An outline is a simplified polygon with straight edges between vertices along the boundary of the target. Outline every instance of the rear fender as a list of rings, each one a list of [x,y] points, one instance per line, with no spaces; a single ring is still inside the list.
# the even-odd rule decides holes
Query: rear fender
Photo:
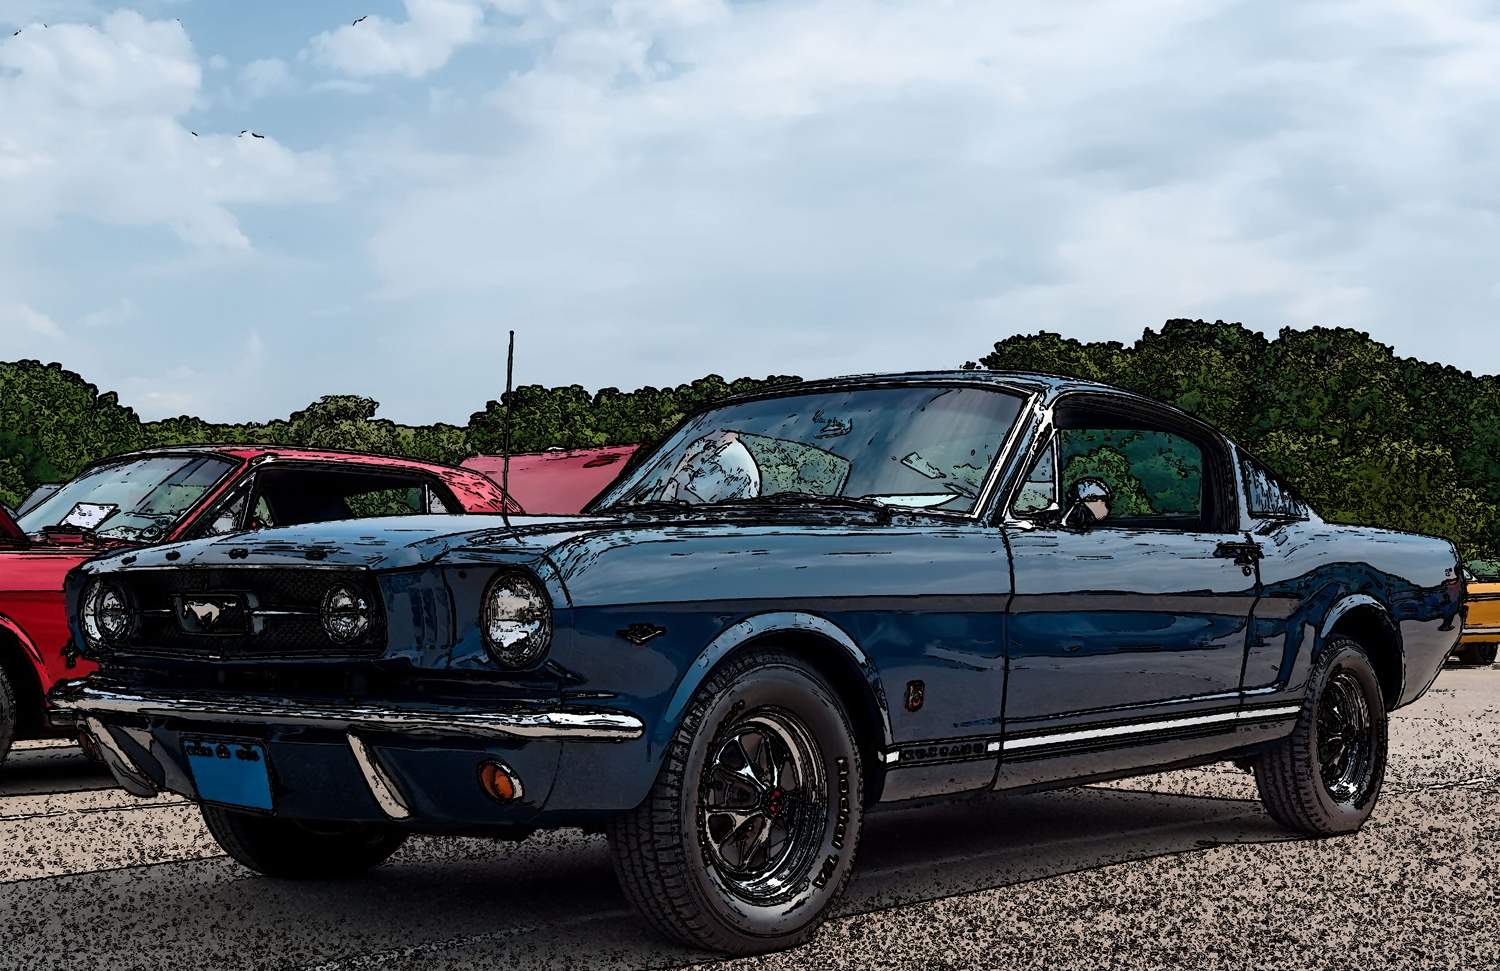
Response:
[[[1366,594],[1351,594],[1334,603],[1322,621],[1315,649],[1308,662],[1315,660],[1330,637],[1336,632],[1348,634],[1360,642],[1375,669],[1386,697],[1386,705],[1389,710],[1399,704],[1408,677],[1400,627],[1385,604]]]

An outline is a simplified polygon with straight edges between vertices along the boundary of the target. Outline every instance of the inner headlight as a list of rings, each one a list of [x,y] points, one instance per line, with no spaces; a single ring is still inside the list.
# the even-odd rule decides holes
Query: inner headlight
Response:
[[[84,635],[92,646],[120,640],[128,631],[132,621],[132,613],[125,595],[121,589],[108,581],[95,579],[86,590],[82,601],[81,618]]]
[[[335,583],[325,594],[321,610],[321,620],[326,632],[335,643],[344,644],[361,637],[371,626],[371,610],[367,599],[359,590],[347,583]]]
[[[550,645],[551,625],[551,611],[549,599],[536,581],[521,573],[503,573],[491,581],[483,600],[481,622],[486,648],[496,662],[508,667],[521,668],[530,666],[540,659]]]

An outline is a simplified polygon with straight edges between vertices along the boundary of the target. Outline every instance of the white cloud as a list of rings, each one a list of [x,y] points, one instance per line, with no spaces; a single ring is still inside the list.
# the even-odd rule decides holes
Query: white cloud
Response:
[[[367,77],[386,74],[402,74],[415,79],[443,66],[456,48],[475,41],[484,19],[483,5],[475,0],[403,0],[408,20],[396,23],[375,14],[313,37],[310,48],[320,63],[354,77]]]
[[[250,62],[241,72],[241,82],[248,96],[252,99],[258,99],[272,94],[283,93],[294,90],[295,86],[287,64],[279,58],[264,58]]]
[[[47,338],[62,338],[62,332],[58,326],[50,317],[22,301],[11,301],[0,305],[0,334],[8,338],[20,339],[37,335]]]
[[[202,131],[193,136],[181,121],[200,99],[201,70],[192,45],[180,22],[150,21],[126,9],[104,17],[101,25],[57,24],[0,39],[0,104],[6,105],[0,133],[0,191],[8,202],[0,212],[0,239],[47,226],[61,215],[76,215],[118,225],[165,225],[193,246],[226,251],[247,251],[251,246],[231,209],[240,203],[330,199],[337,191],[334,169],[327,155],[293,151],[272,138],[252,139]]]
[[[1428,290],[1433,267],[1500,247],[1500,219],[1477,219],[1474,207],[1500,214],[1492,173],[1500,162],[1500,21],[1463,0],[1306,3],[1150,0],[1015,5],[973,0],[924,5],[865,0],[538,3],[510,3],[502,34],[531,64],[495,84],[484,107],[464,108],[476,147],[466,156],[389,140],[357,166],[384,167],[393,181],[370,249],[386,298],[486,302],[539,327],[560,378],[579,367],[579,334],[602,346],[599,373],[660,368],[663,352],[691,359],[679,376],[708,366],[764,372],[795,346],[810,373],[957,362],[1010,332],[1046,326],[1082,336],[1128,337],[1175,315],[1238,318],[1265,329],[1321,323],[1364,327],[1416,354],[1425,345],[1410,312],[1424,301],[1460,299]],[[713,349],[729,346],[739,364],[712,364]],[[910,344],[915,319],[936,339]],[[1489,314],[1489,277],[1473,288]],[[756,340],[724,342],[722,334],[754,331]]]
[[[116,326],[133,319],[137,316],[137,310],[133,302],[129,298],[121,297],[110,305],[88,313],[84,315],[83,321],[86,326],[93,328]]]

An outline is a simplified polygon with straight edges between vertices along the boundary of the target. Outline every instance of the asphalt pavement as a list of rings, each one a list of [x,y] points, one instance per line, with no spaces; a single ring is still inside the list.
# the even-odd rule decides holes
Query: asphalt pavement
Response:
[[[1161,968],[1500,968],[1500,668],[1450,667],[1421,701],[1392,715],[1391,766],[1380,805],[1358,834],[1310,841],[1282,830],[1261,811],[1252,777],[1228,764],[1048,793],[988,798],[871,814],[855,877],[843,907],[808,945],[790,952],[730,962],[659,941],[634,913],[616,887],[603,838],[568,829],[513,843],[454,838],[414,838],[389,863],[358,879],[296,883],[260,878],[224,857],[205,832],[194,806],[175,796],[142,801],[110,786],[108,775],[65,743],[24,743],[0,769],[0,968],[317,969],[621,968]]]

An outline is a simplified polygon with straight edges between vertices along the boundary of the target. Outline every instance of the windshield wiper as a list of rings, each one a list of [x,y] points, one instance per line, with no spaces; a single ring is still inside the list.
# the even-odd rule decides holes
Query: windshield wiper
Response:
[[[645,500],[613,505],[602,511],[615,513],[642,512],[646,513],[668,511],[686,511],[697,507],[684,500]]]
[[[757,508],[802,509],[854,509],[869,511],[889,512],[890,506],[872,498],[802,493],[785,492],[761,496],[702,503],[690,503],[683,500],[651,500],[615,506],[605,511],[619,514],[630,513],[678,513],[703,514],[718,510]]]
[[[859,497],[788,492],[782,492],[750,498],[727,500],[711,504],[715,506],[773,506],[793,508],[800,507],[826,507],[860,509],[887,509],[887,505],[876,500],[864,497]]]

